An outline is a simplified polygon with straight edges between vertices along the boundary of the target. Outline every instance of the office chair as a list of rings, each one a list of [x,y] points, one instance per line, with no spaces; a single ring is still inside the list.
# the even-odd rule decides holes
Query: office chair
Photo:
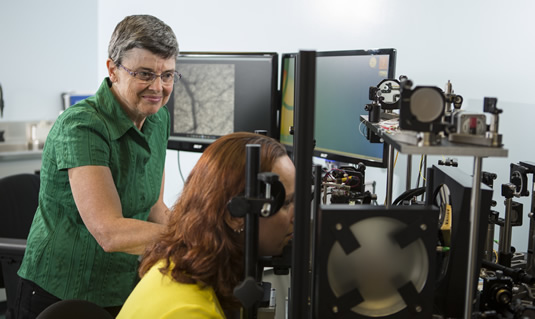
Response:
[[[38,196],[40,184],[39,174],[17,174],[9,176],[0,179],[0,269],[1,273],[0,278],[0,288],[5,287],[6,291],[7,303],[6,319],[9,319],[14,305],[14,297],[16,292],[18,280],[17,272],[21,264],[26,245],[26,241],[33,218],[38,205]]]
[[[48,307],[35,318],[38,319],[70,319],[74,318],[79,319],[113,319],[112,315],[102,308],[94,303],[83,300],[63,300],[53,304]]]

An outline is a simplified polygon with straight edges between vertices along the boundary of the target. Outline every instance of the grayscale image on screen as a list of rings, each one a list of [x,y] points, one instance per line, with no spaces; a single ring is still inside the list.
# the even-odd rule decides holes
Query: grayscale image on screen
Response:
[[[182,64],[179,71],[183,76],[175,85],[174,91],[173,130],[191,134],[222,136],[234,131],[235,79],[235,64]]]
[[[175,81],[172,94],[166,106],[170,114],[170,135],[167,147],[174,150],[198,152],[203,152],[205,148],[218,138],[227,134],[240,131],[251,132],[258,130],[267,131],[268,137],[276,134],[277,123],[276,119],[278,90],[277,85],[278,57],[277,53],[255,52],[182,52],[177,59],[176,71],[183,76]]]

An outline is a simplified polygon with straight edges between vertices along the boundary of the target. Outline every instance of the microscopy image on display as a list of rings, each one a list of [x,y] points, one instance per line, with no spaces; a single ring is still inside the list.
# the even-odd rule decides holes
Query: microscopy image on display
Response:
[[[181,64],[178,71],[182,74],[182,78],[175,84],[174,91],[174,111],[172,115],[174,118],[174,131],[192,134],[221,136],[230,133],[234,131],[235,78],[235,65],[231,64]]]

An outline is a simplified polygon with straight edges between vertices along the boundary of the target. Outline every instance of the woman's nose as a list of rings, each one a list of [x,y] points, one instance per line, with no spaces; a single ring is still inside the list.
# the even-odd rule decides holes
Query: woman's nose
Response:
[[[162,77],[157,77],[151,82],[149,87],[153,90],[158,92],[162,91],[164,84],[163,86],[163,82],[161,78]]]

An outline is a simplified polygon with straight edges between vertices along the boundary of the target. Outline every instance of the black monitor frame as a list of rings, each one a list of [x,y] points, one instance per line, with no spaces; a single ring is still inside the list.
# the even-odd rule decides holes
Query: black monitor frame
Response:
[[[318,81],[321,81],[321,74],[317,74],[321,68],[321,60],[331,57],[370,56],[386,55],[389,57],[387,71],[383,78],[395,78],[396,57],[397,51],[392,48],[386,48],[384,49],[358,50],[332,51],[317,52],[317,57],[316,80],[316,118],[314,135],[317,143],[317,122],[321,118],[321,114],[318,110],[318,103],[322,103],[317,94],[321,94],[321,90],[318,86]],[[385,168],[388,162],[388,147],[383,143],[373,143],[378,145],[373,147],[379,147],[382,155],[381,158],[369,156],[362,154],[344,152],[339,150],[319,148],[317,144],[314,150],[314,156],[328,161],[332,161],[355,164],[362,163],[367,166]],[[350,143],[356,139],[360,139],[362,144],[367,143],[372,147],[372,143],[366,138],[366,134],[361,134],[362,131],[366,129],[365,125],[360,123],[360,115],[366,115],[369,113],[364,109],[367,101],[361,105],[355,105],[355,110],[353,114],[338,114],[342,117],[350,117],[354,124],[360,131],[357,136],[345,136],[341,130],[338,135],[340,139]],[[366,89],[366,99],[369,97],[368,92],[370,86],[376,86],[380,81],[375,82],[371,81]],[[343,128],[343,125],[338,126]]]
[[[171,116],[171,130],[167,148],[180,151],[203,152],[205,148],[218,138],[230,132],[263,130],[267,131],[267,135],[278,139],[277,113],[280,101],[277,83],[278,79],[278,53],[272,52],[211,52],[189,51],[180,53],[177,60],[177,71],[183,74],[183,78],[176,83],[167,106]],[[177,110],[175,103],[176,88],[189,79],[180,66],[187,64],[233,64],[235,74],[234,90],[233,129],[221,133],[189,131],[181,131],[175,130],[176,121],[175,114]],[[263,100],[259,105],[257,99],[259,94],[253,93],[254,85],[267,85],[261,96],[266,97],[269,89],[269,101]],[[269,78],[258,79],[260,67],[262,72],[270,73]],[[264,63],[270,63],[270,71],[266,72]],[[227,101],[227,108],[231,103]],[[257,65],[253,62],[262,62]],[[251,67],[255,70],[245,69]]]

